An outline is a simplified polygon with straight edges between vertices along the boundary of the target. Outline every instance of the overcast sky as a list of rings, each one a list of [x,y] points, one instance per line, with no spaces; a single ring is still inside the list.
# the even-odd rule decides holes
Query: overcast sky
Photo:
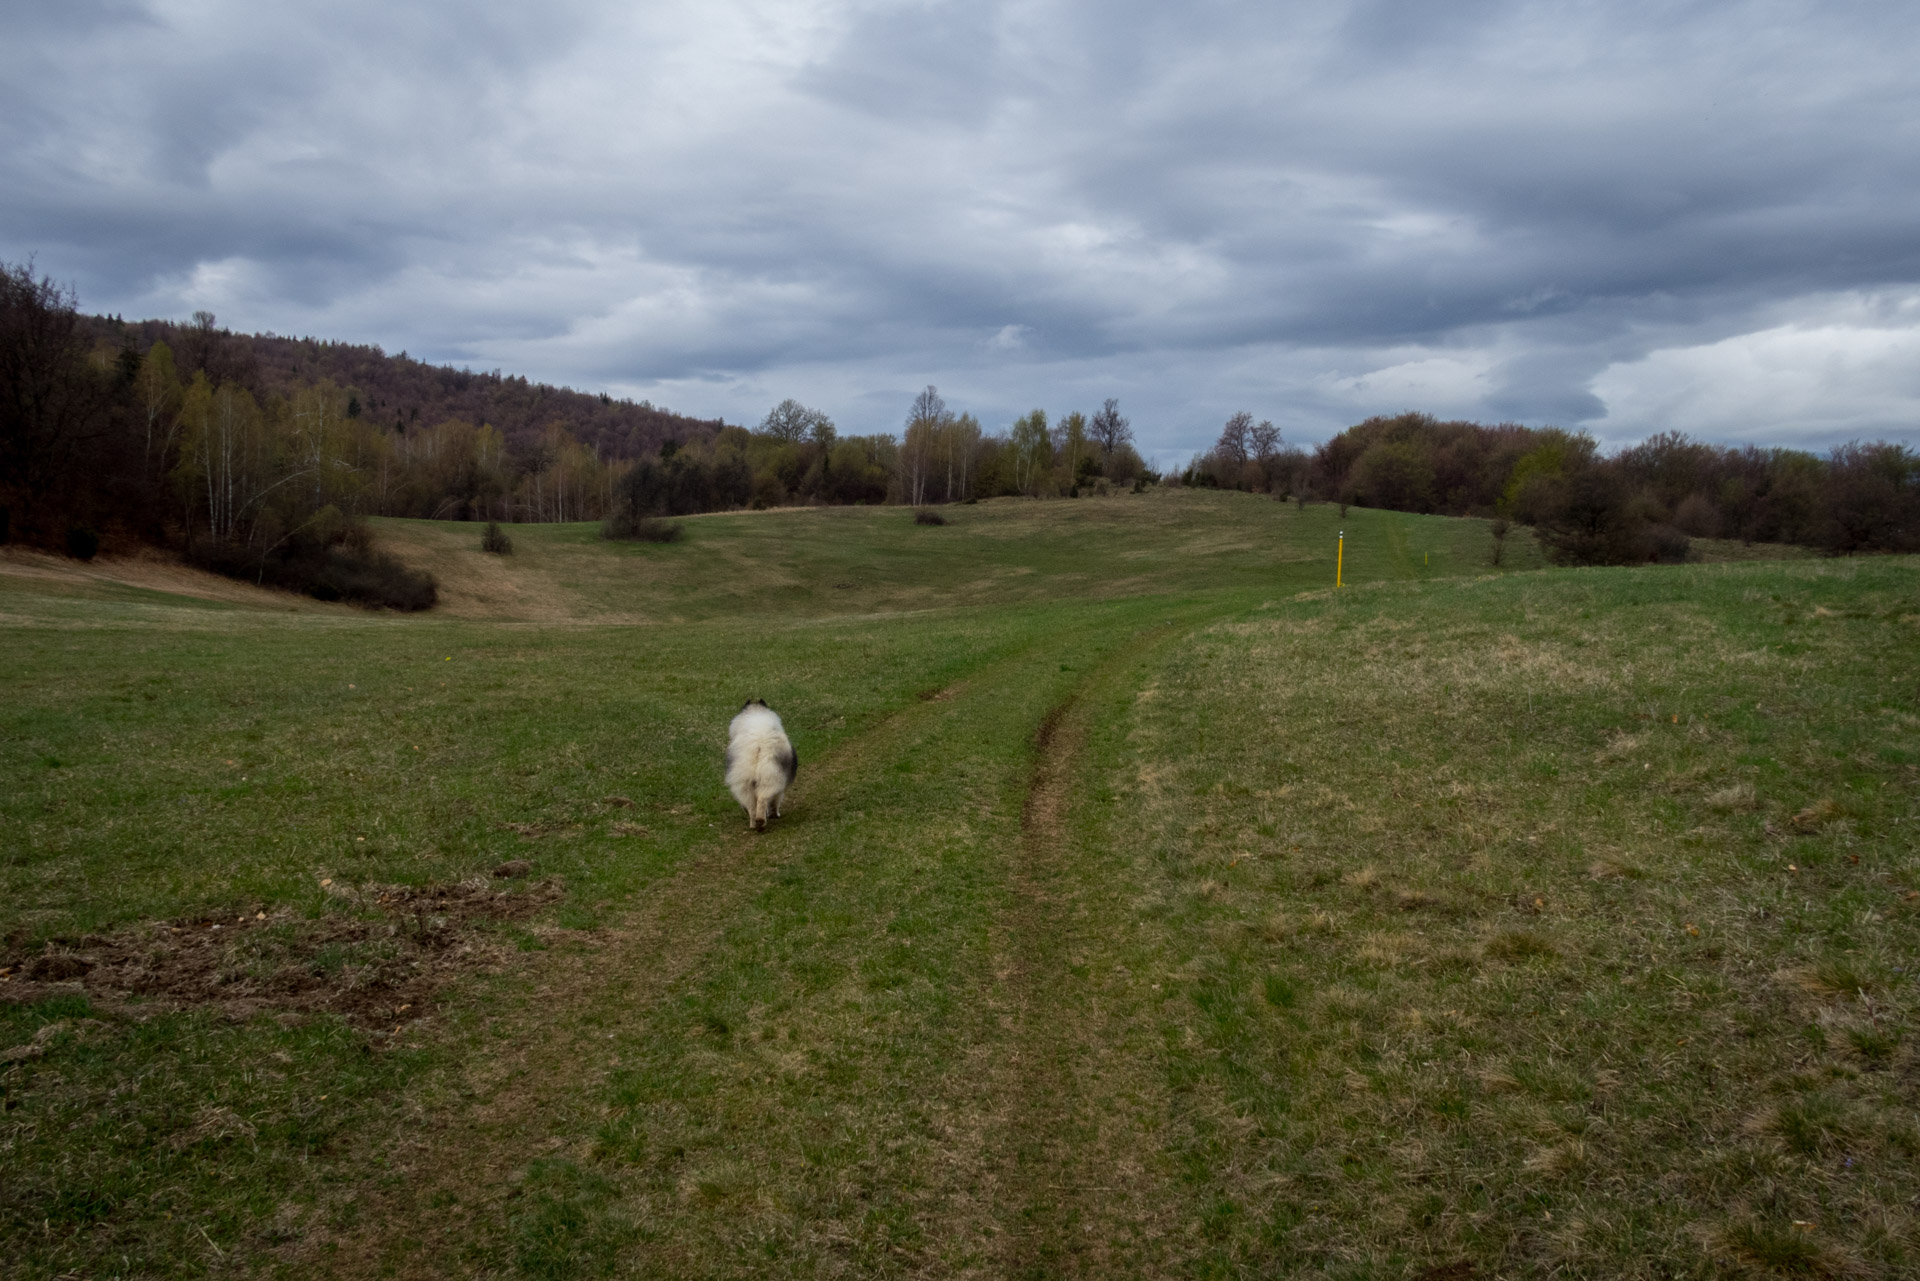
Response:
[[[1028,408],[1091,410],[1113,395],[1162,461],[1207,445],[1228,413],[1245,407],[1306,445],[1370,414],[1407,411],[1586,428],[1611,445],[1670,428],[1717,440],[1820,445],[1857,436],[1920,442],[1920,6],[1910,3],[1417,0],[1182,3],[658,2],[273,3],[264,0],[0,0],[9,49],[0,76],[0,253],[75,285],[85,310],[177,318],[207,307],[229,327],[351,340],[752,423],[786,395],[826,409],[845,431],[897,430],[915,390],[929,382],[995,430]]]

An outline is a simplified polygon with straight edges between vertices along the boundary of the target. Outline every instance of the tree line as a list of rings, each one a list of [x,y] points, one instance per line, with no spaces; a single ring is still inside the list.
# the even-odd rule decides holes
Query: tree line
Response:
[[[1272,425],[1241,412],[1229,419],[1218,442],[1179,474],[1186,483],[1402,511],[1503,519],[1532,526],[1549,554],[1561,563],[1618,564],[1686,558],[1692,538],[1799,544],[1832,554],[1920,550],[1920,454],[1903,445],[1885,442],[1844,444],[1821,454],[1789,448],[1712,445],[1669,431],[1608,455],[1584,432],[1438,419],[1418,413],[1369,418],[1309,451],[1285,446]]]
[[[491,424],[512,450],[534,449],[547,427],[560,422],[578,442],[604,457],[629,458],[655,451],[668,439],[686,440],[718,429],[721,421],[687,416],[641,401],[553,386],[510,374],[434,365],[376,346],[274,334],[238,334],[218,325],[211,313],[199,312],[187,323],[83,315],[82,329],[95,348],[114,351],[127,346],[144,355],[156,341],[167,344],[184,377],[203,369],[215,386],[228,381],[247,387],[259,400],[290,396],[298,387],[327,381],[350,390],[351,411],[391,431],[404,433],[449,420]]]
[[[899,434],[841,435],[828,416],[789,399],[752,430],[500,376],[432,367],[368,347],[229,333],[204,311],[186,326],[81,315],[73,293],[26,266],[0,263],[0,538],[91,557],[103,543],[172,545],[209,569],[320,594],[411,608],[432,603],[433,586],[375,551],[363,518],[378,515],[485,521],[590,521],[801,503],[956,502],[1008,494],[1071,495],[1156,479],[1132,444],[1131,426],[1112,400],[1095,414],[1030,412],[1003,434],[986,433],[973,415],[952,412],[932,386],[915,398]],[[474,406],[507,414],[511,429],[451,410]]]
[[[203,311],[185,326],[81,315],[73,293],[27,266],[0,263],[0,542],[18,541],[88,558],[105,545],[164,544],[217,571],[332,597],[414,609],[432,604],[435,586],[374,549],[363,517],[374,515],[549,521],[601,519],[633,452],[717,430],[721,424],[509,377],[432,367],[368,347],[229,333]],[[500,413],[510,429],[456,413],[462,405]],[[352,370],[358,382],[338,383],[327,370]]]
[[[995,433],[927,387],[909,405],[899,432],[842,436],[829,416],[789,398],[751,429],[500,376],[432,367],[363,347],[227,333],[205,312],[185,327],[82,316],[72,293],[26,267],[0,263],[0,537],[90,557],[104,542],[172,545],[211,569],[326,595],[415,608],[432,602],[433,586],[375,551],[362,518],[375,515],[494,521],[605,521],[610,533],[665,516],[800,503],[953,503],[1003,496],[1074,496],[1157,483],[1114,399],[1092,414],[1034,409]],[[1587,564],[1682,557],[1692,536],[1800,543],[1832,552],[1920,549],[1920,456],[1894,443],[1852,444],[1818,455],[1799,450],[1712,446],[1669,432],[1607,457],[1584,432],[1439,420],[1419,413],[1365,420],[1310,452],[1284,442],[1272,423],[1235,413],[1212,448],[1167,481],[1418,512],[1492,516],[1533,525],[1556,558]],[[454,412],[464,406],[504,414],[505,429],[488,417]]]
[[[791,504],[907,504],[919,507],[1005,496],[1051,497],[1113,492],[1116,487],[1139,487],[1160,479],[1135,449],[1131,424],[1111,398],[1091,416],[1076,410],[1051,421],[1045,409],[1030,410],[1002,433],[985,432],[975,415],[951,411],[935,386],[927,386],[912,402],[899,434],[841,435],[829,416],[790,398],[773,407],[755,430],[726,425],[706,439],[685,445],[671,442],[656,455],[636,460],[626,472],[607,522],[609,536],[629,537],[649,520],[740,507],[761,508]]]

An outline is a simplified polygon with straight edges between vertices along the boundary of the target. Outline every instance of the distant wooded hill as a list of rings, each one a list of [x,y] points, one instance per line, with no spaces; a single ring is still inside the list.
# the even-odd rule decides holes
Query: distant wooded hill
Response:
[[[534,451],[549,428],[557,426],[605,459],[628,459],[656,453],[668,440],[685,444],[711,437],[723,424],[722,420],[693,418],[651,404],[532,382],[524,377],[429,364],[402,353],[391,355],[378,346],[267,334],[240,334],[218,328],[209,315],[198,324],[154,320],[127,322],[114,317],[88,316],[84,323],[96,346],[131,347],[143,357],[157,340],[168,345],[183,376],[204,368],[213,383],[232,382],[248,388],[260,401],[274,395],[289,398],[301,387],[328,380],[351,393],[353,411],[376,424],[401,431],[456,420],[495,427],[515,454]]]
[[[1068,496],[1154,482],[1114,398],[1095,413],[1030,411],[1001,434],[948,407],[932,385],[913,399],[901,432],[842,437],[826,414],[788,399],[753,429],[504,375],[431,365],[367,345],[227,332],[205,311],[188,324],[80,315],[72,292],[26,266],[0,264],[0,542],[19,541],[88,558],[103,545],[169,545],[221,571],[344,598],[416,608],[432,601],[432,585],[373,550],[364,516],[542,522],[599,521],[616,537],[665,516],[792,503],[948,503],[1005,495]],[[1446,421],[1415,413],[1360,422],[1309,453],[1245,411],[1230,418],[1217,445],[1178,476],[1182,482],[1407,511],[1480,515],[1532,525],[1556,559],[1587,564],[1686,558],[1692,536],[1806,543],[1833,554],[1920,550],[1920,454],[1899,443],[1846,444],[1821,457],[1800,450],[1716,447],[1669,432],[1607,457],[1584,432]]]

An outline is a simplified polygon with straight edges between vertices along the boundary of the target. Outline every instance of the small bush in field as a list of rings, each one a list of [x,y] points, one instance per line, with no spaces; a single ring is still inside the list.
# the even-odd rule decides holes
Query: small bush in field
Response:
[[[914,520],[917,525],[930,526],[944,526],[947,522],[943,516],[934,510],[922,508],[916,511]]]
[[[635,537],[643,541],[662,543],[673,543],[683,540],[685,529],[682,524],[649,517],[637,523]]]
[[[497,522],[489,521],[484,531],[481,545],[482,551],[499,555],[510,555],[513,551],[512,539],[502,530]]]
[[[635,516],[629,508],[622,507],[603,522],[602,538],[608,540],[671,543],[681,541],[685,533],[683,525],[653,516]]]
[[[1649,531],[1653,559],[1659,563],[1668,564],[1686,563],[1691,557],[1691,543],[1687,534],[1669,525],[1653,525]]]

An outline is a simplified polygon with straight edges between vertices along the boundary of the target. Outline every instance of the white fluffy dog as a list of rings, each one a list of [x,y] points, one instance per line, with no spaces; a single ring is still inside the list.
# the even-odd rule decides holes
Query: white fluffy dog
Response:
[[[780,815],[783,796],[797,774],[798,759],[778,716],[760,698],[747,701],[731,722],[726,757],[726,783],[738,802],[746,809],[751,829],[764,830],[769,819]]]

